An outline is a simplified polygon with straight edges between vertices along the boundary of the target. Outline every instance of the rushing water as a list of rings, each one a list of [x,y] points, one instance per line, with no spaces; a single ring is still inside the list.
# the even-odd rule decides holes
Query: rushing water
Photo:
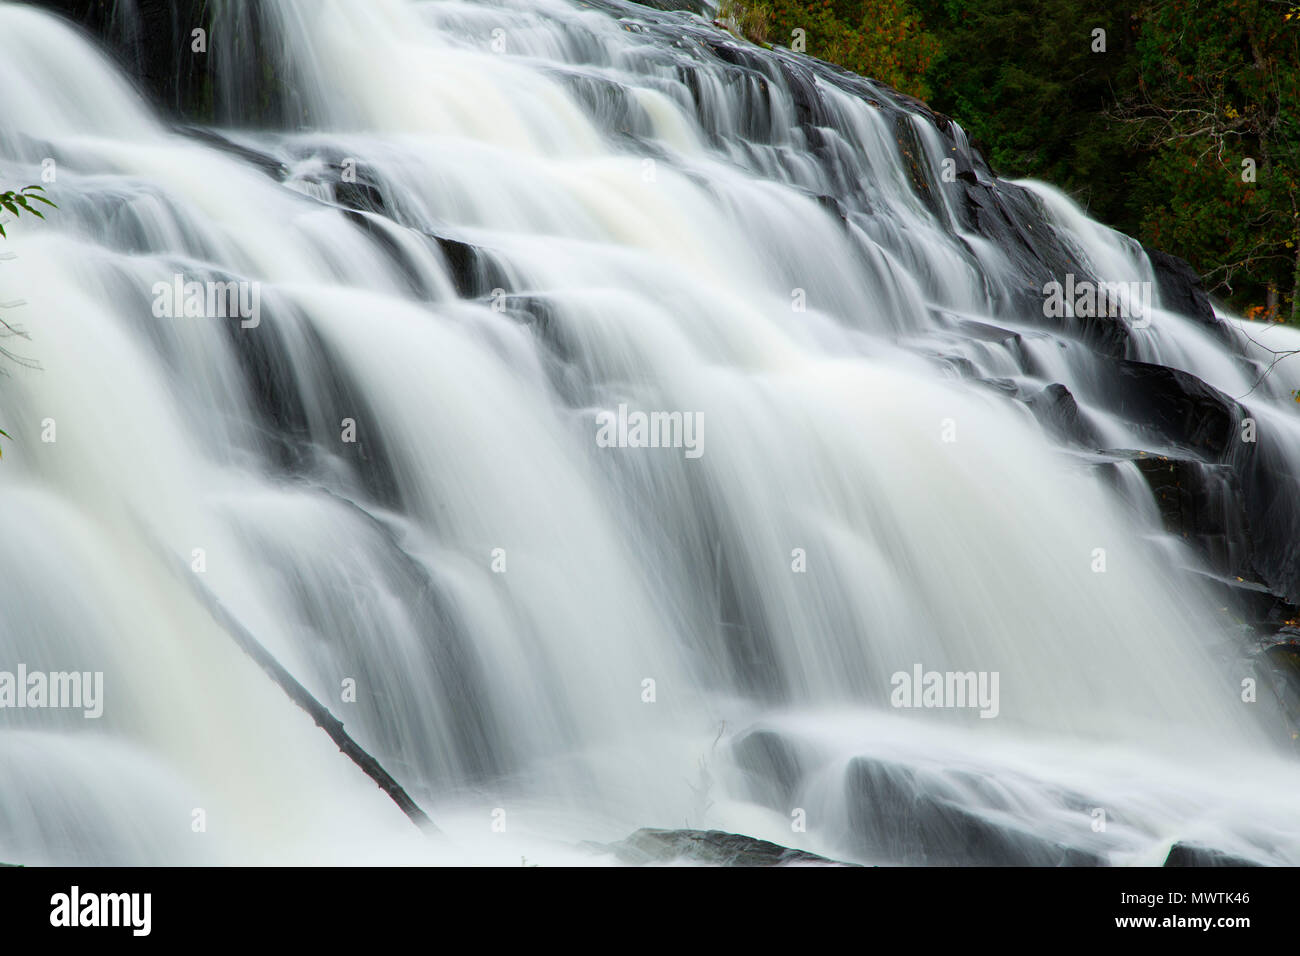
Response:
[[[1264,861],[1300,863],[1299,771],[1241,697],[1240,651],[1194,574],[1198,559],[1165,534],[1134,470],[1106,469],[1051,439],[1026,408],[987,384],[1068,385],[1103,448],[1148,448],[1149,440],[1107,410],[1091,351],[1036,326],[1014,253],[965,227],[953,197],[914,189],[909,161],[936,175],[949,147],[920,111],[908,119],[919,159],[871,97],[784,67],[800,57],[758,53],[734,70],[697,42],[705,22],[615,2],[226,1],[211,31],[217,135],[170,125],[86,36],[36,8],[0,3],[0,177],[12,187],[57,169],[50,221],[12,223],[0,271],[4,317],[31,337],[0,342],[40,368],[8,362],[0,388],[4,517],[0,556],[0,669],[103,671],[105,711],[0,711],[0,859],[22,862],[610,862],[582,848],[645,826],[723,828],[858,861],[917,859],[879,834],[885,792],[907,792],[995,830],[1119,863],[1158,863],[1174,840],[1194,840]],[[204,584],[400,780],[445,833],[426,840],[237,647],[178,575],[198,572]],[[1095,276],[1152,281],[1144,253],[1041,184],[1002,185],[1037,210],[1038,229]],[[1133,332],[1130,357],[1186,369],[1236,397],[1257,377],[1221,340],[1155,302],[1152,327]],[[998,715],[890,707],[891,675],[914,667],[999,674]],[[597,415],[620,406],[696,415],[701,451],[600,447]],[[257,317],[160,317],[154,304],[174,277],[256,283]],[[1284,366],[1244,401],[1272,433],[1298,438],[1287,392],[1300,384]],[[962,835],[926,824],[924,859],[976,859]],[[813,89],[820,114],[815,143],[795,118]],[[292,82],[258,91],[259,55]],[[225,41],[258,30],[259,54]]]

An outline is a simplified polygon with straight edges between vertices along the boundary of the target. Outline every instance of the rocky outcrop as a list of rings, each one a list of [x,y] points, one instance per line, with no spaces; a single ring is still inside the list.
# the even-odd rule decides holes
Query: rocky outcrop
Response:
[[[132,77],[153,102],[198,119],[208,119],[212,98],[210,63],[208,56],[192,52],[193,29],[205,29],[211,35],[212,17],[206,0],[138,0],[133,4],[122,4],[109,0],[41,0],[41,5],[57,12],[86,29],[107,45],[125,72]]]
[[[1078,404],[1073,395],[1063,384],[1055,383],[1036,393],[1022,398],[1041,424],[1060,441],[1091,449],[1098,448],[1099,440],[1094,430],[1081,414]]]
[[[1197,320],[1217,331],[1223,332],[1222,324],[1217,318],[1206,294],[1202,280],[1186,261],[1157,249],[1143,246],[1155,273],[1162,301],[1170,309]]]
[[[861,857],[911,865],[1047,866],[1101,866],[1107,861],[1089,849],[1052,842],[1024,828],[1010,814],[999,820],[991,814],[981,814],[946,797],[940,781],[925,780],[911,767],[861,756],[850,763],[845,782],[851,828]]]
[[[783,813],[792,806],[798,790],[809,768],[807,758],[789,738],[770,730],[756,730],[745,735],[734,743],[732,752],[734,763],[745,771],[751,798],[765,806]]]
[[[786,847],[749,836],[721,831],[640,829],[626,839],[608,847],[622,862],[634,865],[661,864],[688,862],[728,867],[848,866],[854,866],[804,851]]]
[[[1251,562],[1251,539],[1249,521],[1236,474],[1228,465],[1136,452],[1130,459],[1147,482],[1158,507],[1166,530],[1189,542],[1210,565],[1233,577],[1253,580],[1258,576]]]
[[[1228,854],[1218,850],[1189,843],[1175,843],[1171,848],[1163,864],[1164,867],[1260,867],[1260,863]]]
[[[36,0],[42,6],[51,9],[94,35],[153,104],[185,121],[299,126],[304,117],[293,93],[296,82],[268,44],[267,34],[259,28],[261,16],[273,16],[272,5],[254,2],[213,4],[210,0],[135,0],[131,4],[107,0]],[[242,67],[250,54],[258,65],[254,71]],[[194,31],[203,31],[201,45]]]
[[[1210,461],[1226,461],[1236,439],[1236,427],[1247,415],[1235,401],[1188,373],[1163,366],[1124,360],[1116,360],[1099,366],[1100,373],[1105,376],[1104,388],[1108,396],[1109,409],[1149,433],[1151,447],[1176,446]]]

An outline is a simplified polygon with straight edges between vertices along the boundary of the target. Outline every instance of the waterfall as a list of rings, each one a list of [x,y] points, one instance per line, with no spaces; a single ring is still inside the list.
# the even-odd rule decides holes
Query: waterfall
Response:
[[[1264,863],[1300,863],[1299,769],[1241,688],[1252,672],[1201,554],[1166,532],[1134,462],[1101,449],[1174,455],[1171,443],[1134,423],[1089,323],[1044,319],[1042,283],[1058,271],[1155,287],[1150,324],[1124,333],[1112,356],[1193,376],[1240,402],[1266,437],[1269,474],[1300,476],[1295,369],[1282,366],[1256,387],[1264,346],[1298,336],[1181,309],[1141,245],[1096,223],[1049,186],[996,180],[955,125],[888,89],[788,52],[743,45],[698,16],[613,0],[224,0],[210,6],[201,60],[210,120],[195,125],[150,102],[101,42],[46,9],[0,3],[0,183],[45,183],[58,211],[12,224],[0,251],[0,317],[27,334],[0,343],[39,367],[8,361],[0,385],[4,533],[0,548],[0,670],[103,672],[103,717],[53,709],[0,709],[0,860],[25,863],[609,862],[593,848],[643,827],[726,829],[857,862],[1159,863],[1175,840],[1193,841]],[[178,574],[194,574],[432,815],[445,836],[424,838],[234,644]],[[916,668],[998,675],[997,710],[893,707],[893,676]],[[685,415],[698,425],[699,449],[604,447],[597,434],[620,409]],[[1027,399],[1067,388],[1088,441],[1054,432]],[[185,315],[185,283],[234,283],[236,313]],[[124,35],[140,31],[134,4],[118,4]],[[971,204],[943,173],[987,198]]]

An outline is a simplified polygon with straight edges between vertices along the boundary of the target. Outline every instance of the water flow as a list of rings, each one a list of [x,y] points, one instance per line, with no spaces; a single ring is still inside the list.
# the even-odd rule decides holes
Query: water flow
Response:
[[[608,861],[578,848],[647,826],[726,828],[851,859],[891,860],[863,794],[878,773],[986,825],[1114,862],[1157,862],[1174,838],[1197,839],[1262,860],[1300,862],[1300,828],[1288,804],[1300,781],[1243,704],[1228,635],[1186,571],[1196,559],[1158,532],[1151,505],[1133,507],[996,389],[956,379],[954,365],[1030,384],[1014,349],[1038,350],[1041,382],[1069,385],[1110,447],[1140,447],[1141,437],[1088,403],[1089,353],[1039,330],[1013,305],[1024,284],[1013,253],[970,230],[949,198],[927,204],[912,183],[909,162],[937,171],[946,149],[932,123],[877,87],[874,103],[774,52],[732,67],[710,54],[704,22],[619,2],[227,1],[213,23],[218,108],[233,121],[215,134],[173,130],[82,35],[32,7],[0,4],[0,28],[15,53],[0,62],[0,178],[34,183],[54,159],[57,214],[12,226],[0,277],[6,319],[30,336],[3,343],[41,367],[11,366],[3,381],[5,534],[0,550],[0,669],[103,671],[105,715],[6,709],[0,743],[0,859],[33,863],[376,861]],[[449,836],[427,843],[231,643],[176,574],[196,574],[424,805]],[[891,708],[891,675],[923,669],[998,673],[997,715]],[[1110,277],[1150,279],[1146,257],[1037,185],[1041,229]],[[1233,395],[1247,391],[1249,371],[1186,320],[1163,311],[1137,357],[1190,369]],[[700,449],[600,447],[599,417],[620,407],[696,416]],[[156,307],[176,277],[256,289],[257,315],[170,317]],[[222,31],[260,31],[278,76],[281,129],[242,124],[262,63],[217,49]],[[1249,405],[1293,429],[1273,381]],[[797,771],[763,773],[771,742]],[[797,122],[814,96],[819,124]]]

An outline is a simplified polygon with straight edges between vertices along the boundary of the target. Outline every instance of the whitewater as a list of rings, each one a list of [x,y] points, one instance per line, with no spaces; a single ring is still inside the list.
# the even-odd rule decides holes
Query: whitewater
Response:
[[[990,841],[1019,861],[1159,865],[1175,841],[1192,841],[1263,863],[1300,864],[1300,767],[1242,693],[1241,653],[1190,549],[1166,533],[1136,468],[1063,443],[997,384],[1069,387],[1099,448],[1162,451],[1107,408],[1093,353],[1043,323],[1018,253],[970,228],[942,174],[954,150],[919,104],[786,52],[747,47],[699,17],[615,1],[406,2],[402,0],[225,0],[210,29],[213,122],[183,125],[146,99],[92,37],[41,8],[0,3],[0,182],[43,183],[59,209],[7,225],[0,264],[0,316],[28,337],[6,336],[0,424],[12,437],[0,461],[0,670],[102,672],[102,718],[38,707],[0,710],[0,861],[31,864],[521,863],[611,865],[604,847],[643,827],[721,829],[860,863],[980,862]],[[1129,357],[1186,370],[1244,403],[1300,476],[1294,366],[1258,382],[1248,339],[1230,348],[1156,294],[1150,326],[1132,332]],[[1081,272],[1118,282],[1155,282],[1146,253],[1044,184],[994,182],[952,126],[960,168],[1032,209],[1043,243],[1070,250]],[[424,835],[239,648],[185,576],[192,575],[407,789],[441,831]],[[997,673],[998,711],[891,706],[891,674],[924,671]],[[623,408],[703,422],[701,453],[596,440],[601,424]],[[259,321],[157,308],[155,285],[255,282]],[[882,818],[893,812],[926,831],[910,842]],[[1251,333],[1298,347],[1294,331]],[[266,57],[281,82],[259,87]]]

